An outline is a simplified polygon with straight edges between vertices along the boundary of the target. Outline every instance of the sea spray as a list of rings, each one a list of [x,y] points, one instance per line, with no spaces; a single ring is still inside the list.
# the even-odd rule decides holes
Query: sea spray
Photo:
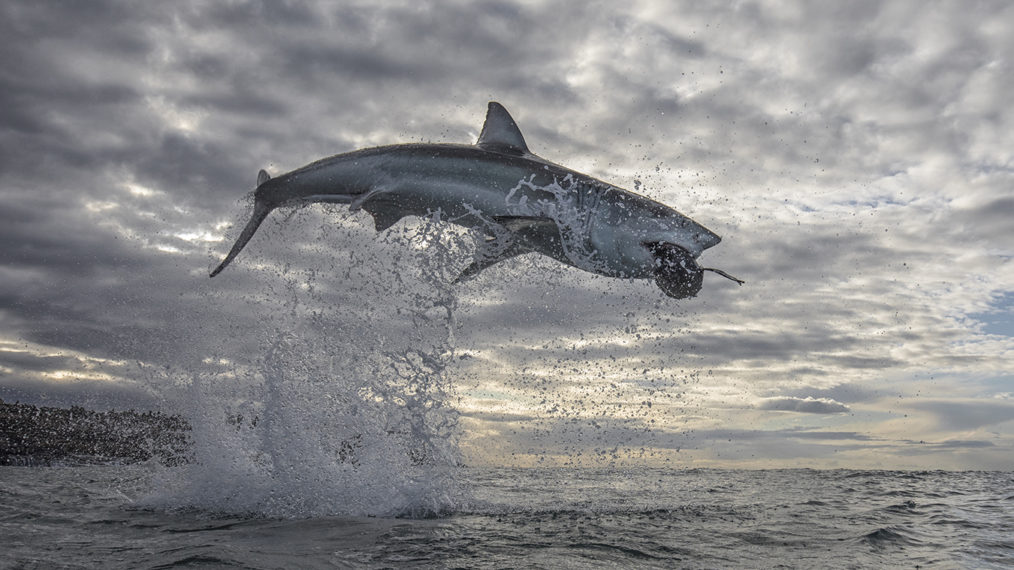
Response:
[[[454,299],[448,265],[450,259],[467,259],[468,238],[428,219],[392,229],[383,239],[365,240],[354,224],[347,230],[323,229],[317,244],[343,243],[343,249],[329,249],[330,262],[321,268],[311,265],[324,245],[309,247],[308,261],[293,261],[280,268],[265,264],[258,273],[270,295],[250,295],[244,300],[262,316],[257,353],[208,358],[208,367],[192,372],[177,406],[192,424],[194,446],[190,463],[158,472],[153,492],[146,502],[154,506],[291,518],[337,515],[432,516],[454,508],[464,493],[455,473],[459,463],[457,413],[451,405],[452,389],[445,370],[454,357]]]

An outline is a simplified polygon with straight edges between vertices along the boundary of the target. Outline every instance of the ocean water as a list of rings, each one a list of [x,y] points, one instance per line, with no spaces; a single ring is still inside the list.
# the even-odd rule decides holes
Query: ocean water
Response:
[[[780,470],[772,471],[554,468],[526,469],[457,468],[458,502],[421,519],[409,515],[276,517],[218,512],[189,506],[152,505],[153,482],[162,469],[151,466],[93,466],[0,467],[1,568],[526,568],[1006,568],[1014,566],[1014,474],[1003,472],[927,472]]]
[[[343,243],[342,249],[309,250],[281,273],[264,268],[264,293],[241,297],[257,322],[194,330],[187,342],[204,346],[199,363],[167,367],[139,364],[136,380],[161,396],[165,410],[182,415],[192,428],[189,460],[174,467],[154,463],[0,468],[0,568],[865,568],[869,567],[1002,568],[1014,566],[1014,474],[988,472],[778,471],[690,470],[610,466],[611,456],[596,457],[603,467],[489,468],[464,466],[459,445],[464,430],[457,408],[463,351],[472,349],[457,324],[460,299],[453,285],[454,263],[467,258],[468,236],[445,232],[433,222],[395,227],[380,240],[357,225],[338,231],[314,209],[295,213],[321,225],[321,244]],[[634,358],[652,379],[605,398],[577,396],[542,383],[548,412],[598,418],[618,413],[614,401],[633,401],[626,414],[643,419],[662,407],[679,413],[680,392],[700,374],[674,350],[661,351],[652,359],[613,343],[609,356],[622,363]],[[669,313],[658,313],[636,296],[618,298],[608,309],[625,317],[604,333],[635,338],[644,323],[670,327]],[[531,364],[563,380],[585,365],[583,352]],[[635,429],[621,446],[637,449],[653,434]],[[526,386],[534,381],[519,372],[501,381]],[[229,290],[206,289],[211,300],[231,298]],[[594,380],[600,390],[619,390],[602,380]]]

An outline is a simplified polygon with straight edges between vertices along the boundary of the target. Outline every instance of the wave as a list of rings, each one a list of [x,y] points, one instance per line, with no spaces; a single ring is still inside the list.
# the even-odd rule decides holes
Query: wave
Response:
[[[912,536],[909,530],[897,526],[879,528],[862,536],[860,541],[876,549],[880,549],[901,546],[920,546],[921,542]]]

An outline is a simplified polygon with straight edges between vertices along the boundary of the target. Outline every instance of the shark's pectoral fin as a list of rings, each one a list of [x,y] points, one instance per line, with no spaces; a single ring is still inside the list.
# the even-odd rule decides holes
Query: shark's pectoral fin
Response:
[[[366,210],[374,219],[375,228],[378,232],[386,230],[395,224],[407,214],[390,200],[383,200],[384,196],[393,192],[392,188],[382,186],[370,190],[353,198],[349,203],[349,210],[354,212],[360,210]]]
[[[380,232],[385,230],[396,224],[405,214],[401,211],[386,204],[374,202],[365,204],[361,207],[373,217],[376,231]]]
[[[459,283],[471,279],[485,269],[498,263],[529,252],[528,250],[509,237],[498,238],[489,237],[479,248],[472,263],[455,279],[454,283]]]
[[[472,263],[464,269],[454,282],[459,283],[472,278],[485,269],[498,263],[530,251],[517,240],[515,234],[504,226],[496,226],[490,229],[493,234],[487,236],[479,244]]]
[[[547,249],[539,245],[558,239],[559,231],[555,221],[549,218],[529,216],[496,216],[492,218],[494,224],[486,228],[490,233],[480,245],[473,261],[456,279],[455,283],[468,280],[490,266],[523,254]]]

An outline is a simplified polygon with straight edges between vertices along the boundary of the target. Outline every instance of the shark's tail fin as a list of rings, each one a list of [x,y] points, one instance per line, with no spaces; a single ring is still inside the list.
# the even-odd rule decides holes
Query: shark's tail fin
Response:
[[[260,225],[267,216],[275,207],[257,199],[254,205],[254,209],[250,219],[244,228],[230,251],[221,263],[210,273],[209,277],[214,277],[224,269],[240,252],[246,244],[252,237]]]

